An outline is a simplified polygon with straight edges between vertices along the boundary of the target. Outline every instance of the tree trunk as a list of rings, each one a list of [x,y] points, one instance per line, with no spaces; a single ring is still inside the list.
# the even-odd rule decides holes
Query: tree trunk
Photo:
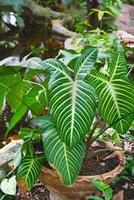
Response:
[[[99,9],[102,3],[102,0],[88,0],[87,3],[88,14],[90,12],[91,10],[92,9]],[[88,17],[89,22],[92,26],[91,30],[92,29],[94,29],[98,27],[100,23],[99,22],[98,17],[98,13],[96,12],[94,13]]]

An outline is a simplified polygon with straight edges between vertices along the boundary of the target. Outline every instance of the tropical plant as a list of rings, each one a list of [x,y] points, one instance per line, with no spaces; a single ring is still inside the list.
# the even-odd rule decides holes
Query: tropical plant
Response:
[[[117,47],[118,49],[121,48],[122,48],[117,40],[115,35],[113,34],[109,34],[103,30],[101,30],[98,28],[94,30],[93,30],[88,33],[87,33],[82,37],[80,42],[81,46],[82,49],[84,47],[82,46],[90,45],[90,46],[95,48],[99,47],[98,50],[98,55],[99,61],[101,60],[105,60],[101,63],[104,65],[104,61],[106,61],[106,59],[111,57],[111,56]]]
[[[42,85],[37,82],[33,81],[36,74],[36,76],[41,73],[38,69],[35,73],[35,71],[31,71],[33,72],[27,70],[22,73],[20,68],[18,67],[5,67],[1,66],[0,71],[0,88],[1,92],[0,97],[0,113],[2,113],[5,108],[5,103],[10,107],[13,114],[9,124],[9,129],[8,127],[7,133],[16,125],[29,110],[32,112],[32,115],[39,116],[44,110],[44,109],[47,105],[46,93],[46,89],[44,87],[42,83]],[[0,64],[1,65],[3,65],[11,59],[13,58],[8,58],[3,60]]]
[[[109,200],[113,197],[112,196],[113,191],[110,186],[102,181],[94,180],[92,181],[95,186],[102,192],[103,192],[104,196],[104,198],[105,200]],[[103,198],[96,196],[90,196],[89,199],[92,200],[103,200]]]
[[[108,11],[113,14],[114,17],[117,17],[119,14],[119,12],[122,6],[122,1],[120,0],[104,0],[102,4],[103,9],[107,11]]]
[[[123,134],[127,132],[134,119],[134,88],[133,83],[129,80],[125,58],[123,51],[118,51],[111,57],[106,70],[108,72],[103,74],[97,66],[98,60],[98,52],[97,48],[88,47],[79,54],[77,54],[73,52],[68,61],[68,64],[64,64],[64,59],[47,59],[43,61],[41,59],[35,58],[24,59],[20,65],[31,71],[39,70],[43,73],[49,75],[49,81],[47,87],[44,86],[44,82],[40,85],[41,89],[43,84],[43,92],[45,87],[45,96],[43,96],[44,102],[47,98],[47,105],[44,104],[47,109],[48,114],[36,118],[32,120],[33,129],[22,129],[19,134],[24,140],[24,144],[19,155],[23,156],[15,166],[18,167],[17,174],[17,178],[18,182],[29,189],[31,189],[40,172],[41,166],[44,159],[57,170],[64,184],[69,186],[73,184],[77,177],[80,171],[85,153],[90,140],[90,144],[95,140],[93,132],[94,133],[93,121],[98,111],[108,127],[105,129],[112,127],[118,132]],[[44,151],[44,155],[42,156],[35,155],[34,144],[36,139],[43,143]],[[23,104],[30,102],[30,95],[27,100],[24,95]],[[105,131],[102,131],[96,136],[98,137]],[[8,129],[12,128],[11,123]],[[20,109],[16,118],[19,116]],[[33,109],[37,109],[34,105]]]
[[[124,4],[125,3],[133,4],[134,2],[134,0],[123,0]]]

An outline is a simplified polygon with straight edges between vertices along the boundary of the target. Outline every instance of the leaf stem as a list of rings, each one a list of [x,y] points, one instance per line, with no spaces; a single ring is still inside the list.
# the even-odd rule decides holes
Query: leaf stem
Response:
[[[92,137],[96,129],[97,128],[100,121],[100,119],[98,119],[94,124],[92,129],[91,130],[87,139],[87,147],[89,146],[91,145],[89,145]]]
[[[94,138],[93,139],[89,144],[89,147],[95,140],[96,142],[96,139],[100,137],[104,132],[110,128],[115,124],[121,120],[132,114],[134,114],[134,111],[133,111],[129,113],[120,118],[119,118],[112,123],[110,124],[112,125],[110,125],[104,129]]]

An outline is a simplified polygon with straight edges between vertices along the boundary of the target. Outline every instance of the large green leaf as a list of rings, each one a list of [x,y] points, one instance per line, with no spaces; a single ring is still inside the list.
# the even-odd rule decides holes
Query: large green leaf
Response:
[[[6,133],[7,135],[9,131],[13,128],[14,128],[14,127],[22,118],[26,113],[28,109],[27,106],[26,106],[23,104],[21,104],[18,108],[15,113],[12,117],[9,123],[9,126]]]
[[[74,70],[76,74],[76,78],[81,80],[84,79],[87,74],[89,74],[89,73],[96,62],[98,50],[94,48],[89,48],[91,49],[86,49],[77,60],[74,67]]]
[[[55,59],[47,59],[43,61],[43,65],[44,69],[49,70],[47,71],[53,72],[57,71],[68,77],[70,80],[70,77],[68,75],[68,70],[65,64],[60,61]]]
[[[21,79],[18,79],[18,81],[16,81],[16,84],[10,88],[10,90],[7,95],[6,98],[8,104],[15,112],[20,105],[21,105],[23,96],[25,95],[28,90],[29,90],[31,86],[30,84],[26,82]],[[17,98],[18,97],[20,98]]]
[[[82,141],[73,148],[71,149],[62,141],[58,135],[54,126],[50,123],[48,126],[46,130],[44,130],[43,139],[45,154],[49,163],[55,168],[57,169],[61,176],[61,178],[64,184],[68,185],[68,186],[73,184],[79,174],[83,159],[86,147],[84,143]],[[46,122],[46,126],[47,124],[49,122]]]
[[[25,96],[23,99],[23,100],[22,104],[24,102],[27,106],[33,113],[34,114],[37,116],[41,114],[47,105],[47,97],[45,88],[44,88],[40,85],[41,86],[37,85],[39,86],[33,86],[30,90]]]
[[[39,157],[34,158],[28,155],[24,157],[21,162],[17,172],[17,180],[18,182],[21,186],[26,188],[30,190],[33,186],[38,177],[40,172],[43,159]]]
[[[126,61],[124,55],[124,53],[122,52],[117,52],[119,53],[115,53],[113,57],[112,56],[109,68],[109,72],[110,80],[116,79],[119,78],[124,78],[122,77],[127,76],[127,70]]]
[[[77,143],[83,139],[89,130],[93,120],[96,106],[95,103],[95,94],[93,88],[88,84],[81,80],[74,80],[76,81],[71,80],[71,81],[60,73],[54,73],[50,80],[50,113],[51,113],[56,124],[57,129],[61,139],[70,147],[74,147]]]
[[[22,60],[21,65],[23,67],[36,70],[41,70],[52,73],[56,71],[57,71],[68,77],[68,79],[72,79],[68,76],[68,70],[66,66],[61,62],[55,59],[47,59],[43,61],[40,58],[34,57],[31,58]]]
[[[12,99],[15,100],[16,95],[15,88],[19,87],[18,86],[19,81],[21,81],[20,78],[20,74],[13,69],[11,68],[5,67],[1,67],[0,70],[0,111],[1,113],[1,109],[3,105],[4,96],[5,98],[8,94],[10,100],[9,101],[9,105],[11,102],[11,107],[15,107],[16,101],[14,102],[13,103]],[[13,91],[12,95],[11,92],[11,91]],[[19,101],[19,99],[16,100]]]
[[[1,67],[0,70],[0,88],[5,86],[6,87],[10,87],[10,88],[15,86],[16,84],[17,82],[18,84],[18,79],[20,78],[20,74],[15,70],[13,68],[7,67]]]
[[[134,86],[129,81],[127,77],[126,79],[127,73],[125,63],[123,62],[124,58],[123,59],[122,54],[117,54],[117,55],[113,57],[113,63],[114,63],[112,66],[108,66],[110,67],[109,74],[110,72],[110,78],[104,75],[96,70],[92,70],[91,74],[88,76],[88,80],[91,85],[95,88],[99,99],[99,107],[100,113],[103,118],[108,124],[113,126],[116,130],[122,133],[126,132],[134,119],[134,115],[132,114],[134,111]],[[115,63],[115,59],[115,58],[117,59]],[[113,65],[115,66],[114,68]]]
[[[33,57],[28,59],[26,58],[30,55],[26,55],[28,56],[25,56],[22,60],[20,64],[22,67],[33,69],[44,70],[43,65],[43,61],[41,59],[37,57]]]
[[[43,111],[47,105],[46,92],[41,86],[33,86],[29,91],[23,98],[21,105],[17,108],[15,113],[11,119],[9,125],[8,130],[7,128],[7,133],[19,122],[29,109],[32,113],[37,116],[43,112]]]

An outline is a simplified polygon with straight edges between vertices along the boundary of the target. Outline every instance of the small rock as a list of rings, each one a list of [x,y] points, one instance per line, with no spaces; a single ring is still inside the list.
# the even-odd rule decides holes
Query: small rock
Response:
[[[122,184],[122,188],[126,189],[126,191],[129,187],[129,184],[126,182],[123,186]]]
[[[56,194],[52,192],[50,192],[50,200],[64,200],[64,199],[60,197]]]
[[[134,31],[134,7],[133,5],[125,4],[122,6],[121,14],[114,20],[114,24],[116,24],[119,28],[121,30],[125,31],[129,33],[132,33],[133,35]]]
[[[21,140],[15,140],[7,144],[7,145],[0,149],[0,166],[2,166],[7,163],[11,161],[14,157],[16,153],[16,151],[20,148],[23,143],[23,140],[19,139]]]
[[[119,192],[113,195],[112,200],[124,200],[124,192],[125,191],[121,190]]]

